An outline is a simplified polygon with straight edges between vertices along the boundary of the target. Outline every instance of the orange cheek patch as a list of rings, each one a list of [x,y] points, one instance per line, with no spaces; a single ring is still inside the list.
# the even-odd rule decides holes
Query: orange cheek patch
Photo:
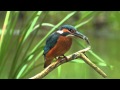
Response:
[[[71,32],[67,29],[63,29],[63,32]]]

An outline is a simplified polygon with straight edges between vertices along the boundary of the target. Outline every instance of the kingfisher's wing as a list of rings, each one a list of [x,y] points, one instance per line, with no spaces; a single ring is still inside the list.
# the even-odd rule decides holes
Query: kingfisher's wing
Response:
[[[60,35],[59,34],[55,32],[56,33],[51,34],[46,41],[46,44],[44,48],[44,52],[43,55],[46,55],[49,50],[54,47],[54,46],[57,42],[58,39]]]

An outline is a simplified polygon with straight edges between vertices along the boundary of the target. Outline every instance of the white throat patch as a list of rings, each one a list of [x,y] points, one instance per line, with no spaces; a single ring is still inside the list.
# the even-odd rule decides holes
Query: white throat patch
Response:
[[[57,31],[57,33],[62,34],[63,34],[63,31],[59,31],[61,30]]]

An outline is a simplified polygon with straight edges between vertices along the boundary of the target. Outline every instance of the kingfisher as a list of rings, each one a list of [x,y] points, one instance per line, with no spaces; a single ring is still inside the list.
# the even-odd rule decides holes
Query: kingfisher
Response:
[[[61,57],[61,56],[65,57],[64,55],[70,48],[72,44],[72,37],[76,37],[75,36],[80,38],[84,40],[89,44],[90,44],[90,43],[87,37],[81,33],[77,31],[77,29],[73,27],[75,26],[69,25],[64,25],[62,26],[58,29],[58,30],[54,32],[47,38],[45,48],[44,46],[44,51],[43,53],[45,62],[44,64],[44,68],[45,68],[51,64],[54,58],[57,59],[57,57]]]

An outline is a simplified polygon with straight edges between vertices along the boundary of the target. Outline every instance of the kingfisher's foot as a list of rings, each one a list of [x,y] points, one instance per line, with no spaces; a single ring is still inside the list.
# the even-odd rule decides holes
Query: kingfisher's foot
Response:
[[[64,54],[63,56],[66,60],[67,61],[69,60],[67,58]]]
[[[59,56],[57,60],[62,61],[64,61],[64,58],[67,62],[68,61],[67,57],[63,55],[61,56]]]

